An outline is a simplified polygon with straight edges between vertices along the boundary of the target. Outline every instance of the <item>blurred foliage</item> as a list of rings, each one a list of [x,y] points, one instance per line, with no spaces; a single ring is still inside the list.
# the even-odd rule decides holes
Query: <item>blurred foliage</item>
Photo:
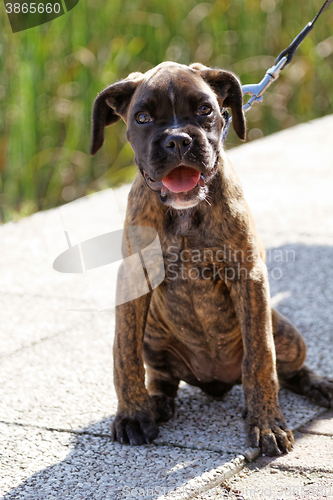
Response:
[[[88,156],[91,108],[95,95],[106,86],[134,71],[145,71],[164,60],[172,60],[187,64],[196,61],[234,71],[244,83],[258,83],[279,54],[314,16],[321,6],[322,0],[311,2],[279,0],[211,0],[203,3],[198,0],[169,0],[165,3],[158,0],[82,0],[71,12],[47,24],[14,34],[5,15],[4,4],[0,3],[0,221],[6,221],[67,202],[93,191],[132,180],[135,173],[132,151],[126,141],[124,124],[120,122],[108,129],[104,148],[93,159]],[[291,64],[265,94],[263,104],[257,104],[247,114],[249,141],[304,121],[333,112],[332,66],[333,62],[333,8],[329,8],[319,19],[314,29],[299,48]],[[227,148],[239,143],[235,135],[230,132]]]

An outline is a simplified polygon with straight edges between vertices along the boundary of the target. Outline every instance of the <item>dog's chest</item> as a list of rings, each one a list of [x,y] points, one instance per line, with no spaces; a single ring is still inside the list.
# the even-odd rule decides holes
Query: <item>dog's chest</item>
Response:
[[[165,271],[165,278],[162,284],[154,291],[153,300],[156,321],[168,325],[167,329],[187,345],[195,350],[202,350],[209,351],[211,356],[215,357],[228,349],[239,329],[228,287],[225,280],[226,258],[224,249],[220,247],[202,248],[195,239],[180,236],[176,239],[171,240],[168,246],[163,248]]]
[[[237,380],[240,375],[240,363],[242,355],[242,339],[239,325],[231,298],[227,287],[222,279],[206,278],[199,275],[210,267],[209,259],[200,262],[172,263],[175,267],[168,272],[165,280],[153,293],[150,312],[148,319],[149,342],[153,342],[154,350],[170,350],[177,353],[199,380],[208,382],[216,379],[231,382]],[[200,254],[195,253],[198,259]]]
[[[167,282],[176,282],[178,287],[186,287],[189,294],[191,289],[197,291],[198,286],[213,290],[219,282],[220,289],[226,281],[226,269],[230,264],[228,257],[228,249],[226,245],[216,245],[216,242],[210,241],[211,245],[207,247],[208,239],[204,237],[198,238],[198,235],[188,236],[179,235],[176,237],[165,240],[162,248],[164,261],[165,273]],[[176,287],[172,286],[173,290]]]

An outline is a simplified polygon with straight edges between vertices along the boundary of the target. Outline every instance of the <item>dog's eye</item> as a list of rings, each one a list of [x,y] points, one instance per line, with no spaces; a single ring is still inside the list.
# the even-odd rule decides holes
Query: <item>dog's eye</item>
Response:
[[[212,109],[210,105],[206,104],[201,106],[200,106],[197,111],[197,115],[209,115],[211,113]]]
[[[140,112],[136,114],[135,118],[137,123],[142,124],[148,123],[152,121],[152,119],[148,113],[142,112]]]

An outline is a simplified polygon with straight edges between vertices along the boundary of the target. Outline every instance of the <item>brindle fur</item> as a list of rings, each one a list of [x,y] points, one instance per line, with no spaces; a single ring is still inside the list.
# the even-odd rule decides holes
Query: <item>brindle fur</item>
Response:
[[[241,86],[233,74],[219,70],[211,70],[199,64],[188,67],[166,62],[144,75],[137,73],[105,89],[96,99],[93,114],[92,155],[103,145],[104,127],[122,117],[128,125],[128,138],[134,151],[137,165],[152,178],[159,180],[190,156],[188,151],[179,151],[178,159],[164,141],[177,129],[192,137],[190,164],[205,175],[205,196],[190,208],[176,209],[172,205],[189,203],[186,194],[168,203],[163,202],[159,194],[148,189],[142,174],[138,173],[129,195],[125,226],[150,226],[158,232],[164,258],[166,276],[161,285],[152,292],[116,308],[116,332],[114,348],[114,379],[119,402],[117,415],[112,426],[113,439],[122,443],[141,444],[152,441],[158,434],[157,422],[171,418],[179,381],[183,380],[215,397],[221,397],[235,384],[242,382],[246,401],[246,429],[249,446],[261,447],[263,454],[274,455],[289,451],[293,444],[293,436],[286,424],[278,404],[278,376],[281,384],[323,406],[332,406],[333,382],[317,375],[304,366],[306,346],[300,333],[289,321],[271,307],[264,249],[257,234],[253,218],[244,198],[240,182],[221,145],[223,122],[219,109],[224,105],[232,108],[234,128],[240,137],[245,138],[245,123],[242,111]],[[213,116],[206,120],[192,119],[190,103],[201,93],[207,94],[213,107]],[[147,106],[156,119],[149,127],[139,127],[133,122],[134,111]],[[193,267],[199,270],[200,277],[194,280],[190,273]],[[146,389],[144,363],[147,371],[149,385]],[[223,259],[216,257],[223,247]]]

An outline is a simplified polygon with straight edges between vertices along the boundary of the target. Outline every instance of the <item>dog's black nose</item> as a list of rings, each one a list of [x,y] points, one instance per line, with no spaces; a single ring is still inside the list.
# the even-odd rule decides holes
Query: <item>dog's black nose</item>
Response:
[[[165,141],[164,146],[169,150],[174,150],[174,152],[178,152],[182,157],[186,152],[191,147],[192,139],[188,134],[179,132],[168,136]]]

